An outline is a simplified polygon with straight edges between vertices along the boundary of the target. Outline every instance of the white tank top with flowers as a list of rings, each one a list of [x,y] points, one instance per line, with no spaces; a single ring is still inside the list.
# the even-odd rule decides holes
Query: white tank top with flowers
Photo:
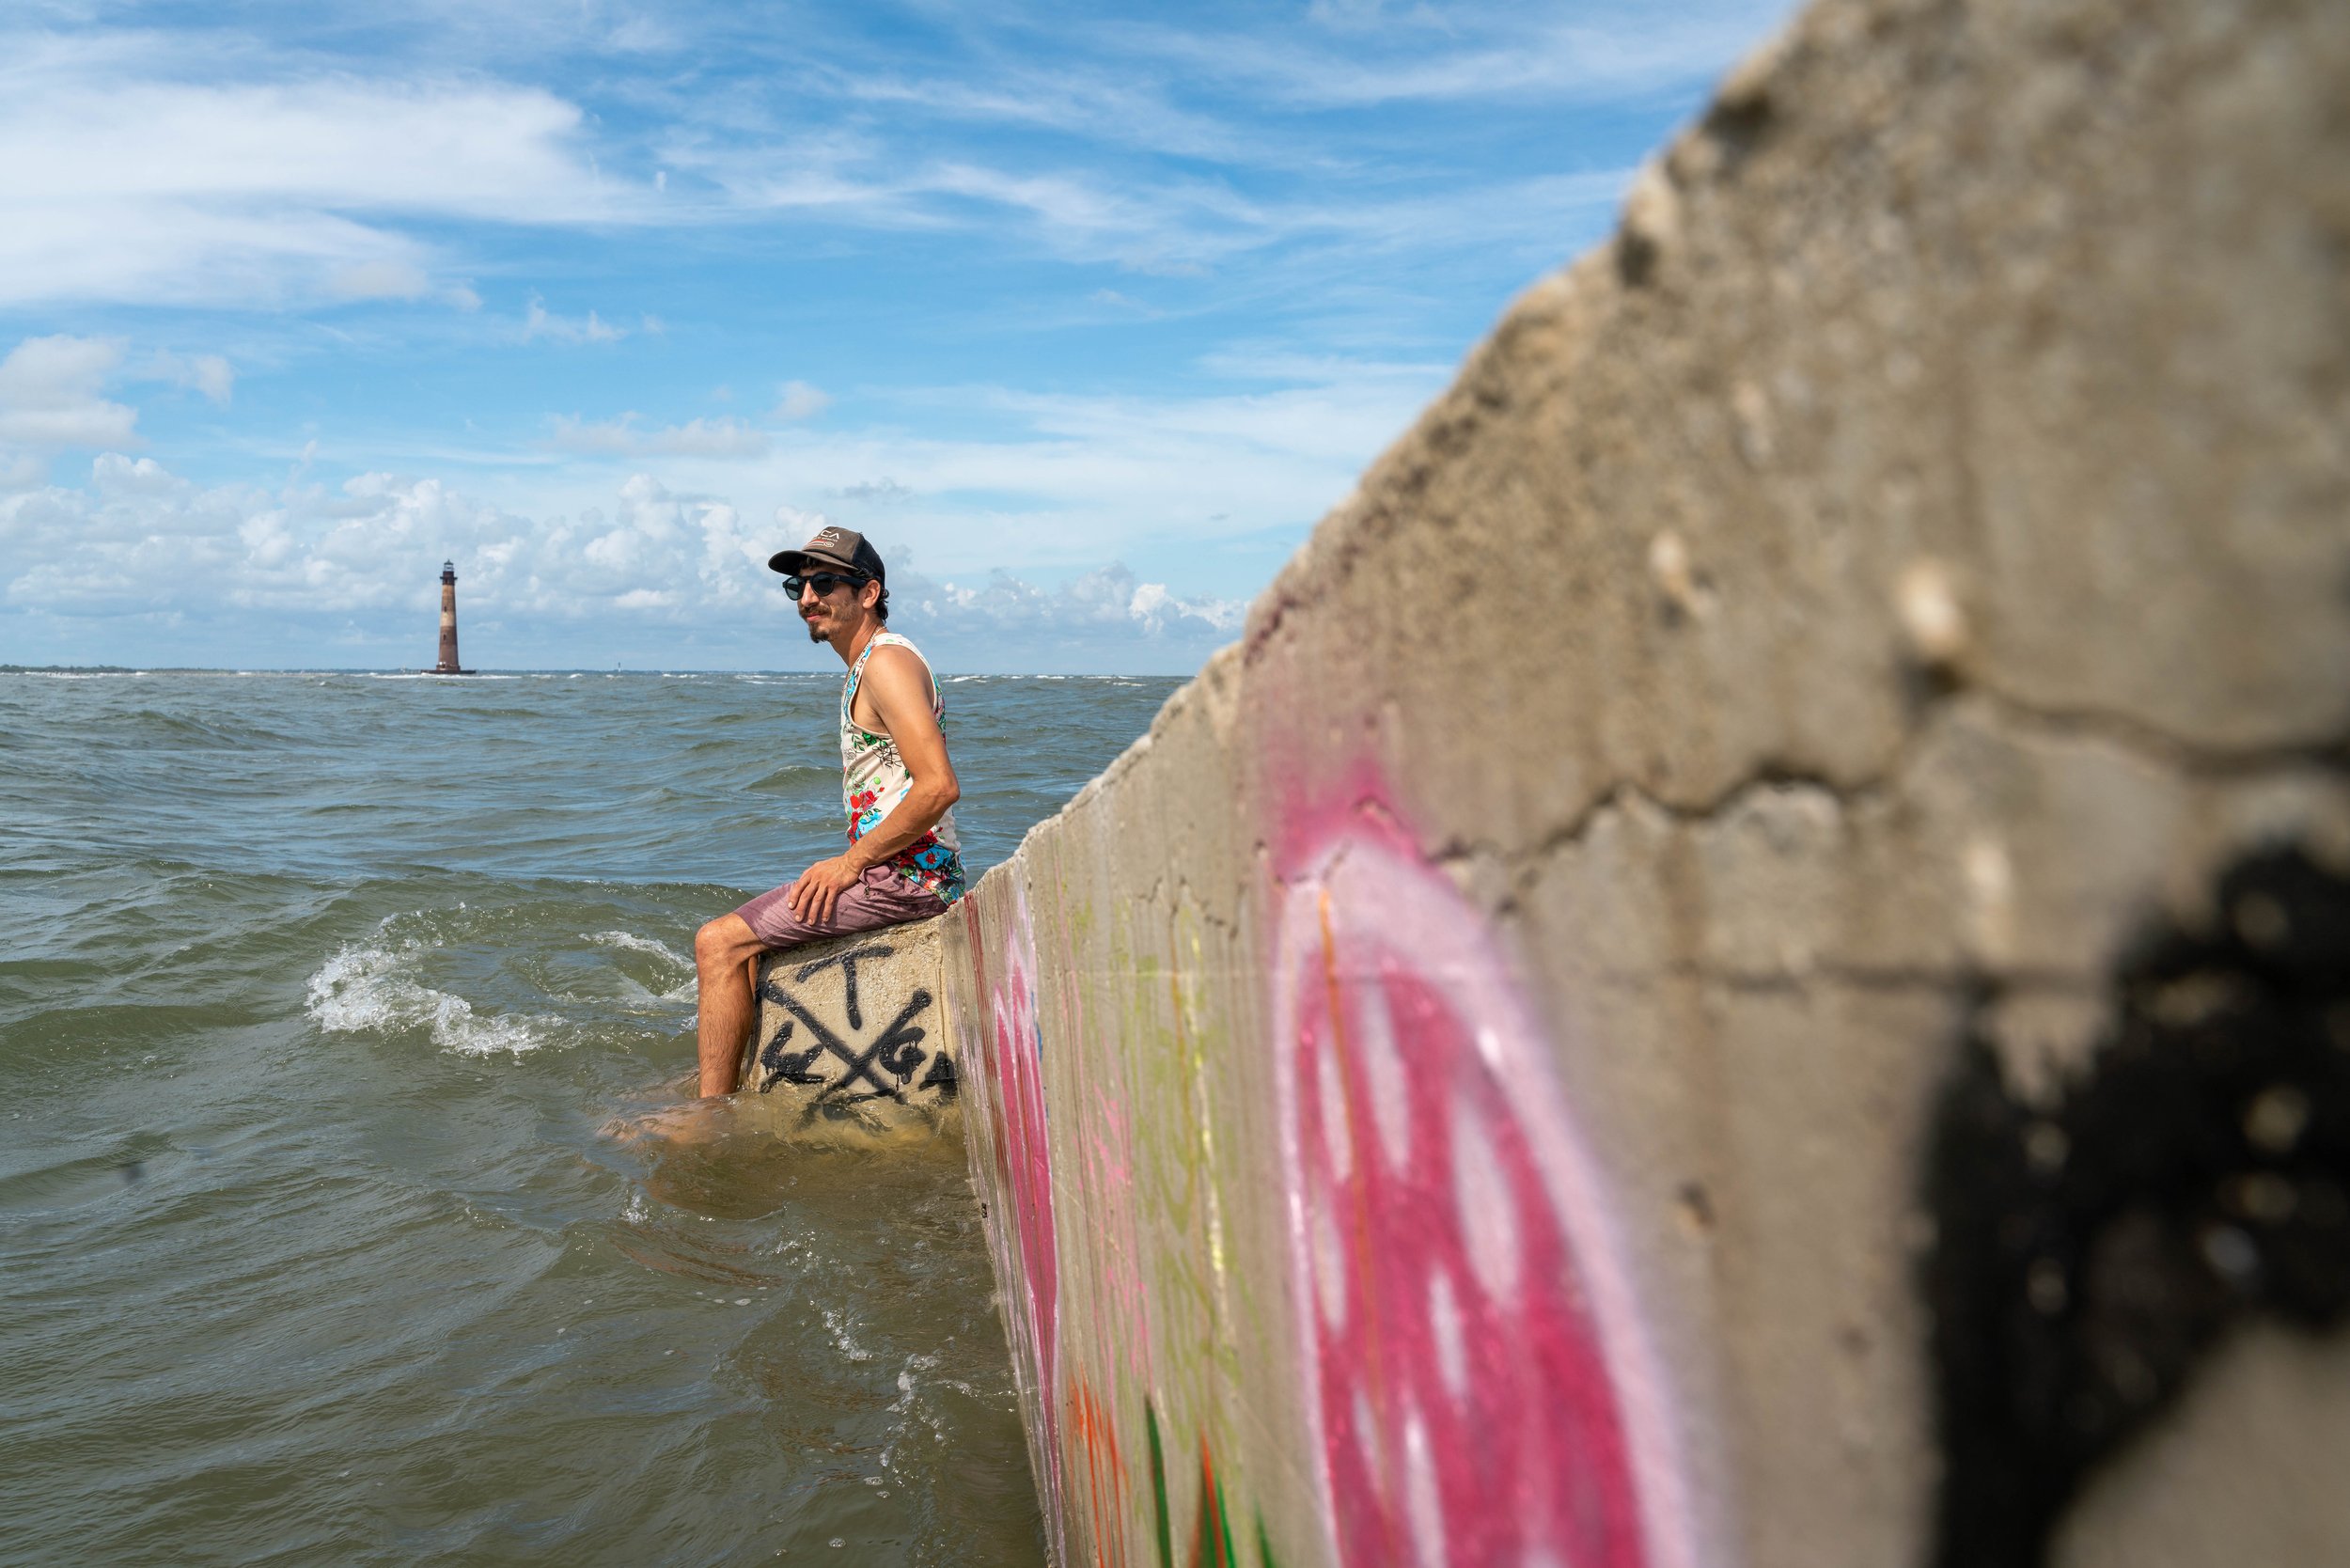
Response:
[[[932,714],[943,723],[944,704],[936,679],[914,644],[899,634],[884,631],[875,635],[854,662],[845,681],[840,702],[839,726],[849,841],[854,844],[873,829],[904,799],[913,782],[892,738],[862,729],[853,719],[854,699],[867,663],[876,649],[885,645],[904,648],[921,661],[930,680]],[[950,903],[961,897],[966,886],[950,809],[932,828],[883,862],[911,882]]]

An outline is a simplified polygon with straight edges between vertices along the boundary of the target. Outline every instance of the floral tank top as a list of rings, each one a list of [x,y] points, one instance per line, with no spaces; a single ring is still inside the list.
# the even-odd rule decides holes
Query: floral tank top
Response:
[[[906,637],[885,631],[876,634],[854,664],[845,681],[840,702],[839,728],[849,841],[854,844],[877,826],[902,801],[913,781],[891,737],[868,731],[853,722],[853,702],[866,665],[875,650],[885,645],[905,648],[920,660],[921,654]],[[913,883],[950,904],[964,894],[965,882],[950,809],[932,828],[883,862]],[[932,716],[943,721],[944,706],[934,673],[931,677]]]

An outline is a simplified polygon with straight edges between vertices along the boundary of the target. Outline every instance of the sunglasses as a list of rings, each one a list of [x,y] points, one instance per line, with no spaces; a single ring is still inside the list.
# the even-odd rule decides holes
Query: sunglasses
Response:
[[[870,579],[861,575],[850,575],[826,572],[818,572],[805,575],[787,575],[782,580],[782,588],[794,601],[800,599],[804,586],[812,586],[820,598],[828,596],[835,588],[842,585],[858,586]]]

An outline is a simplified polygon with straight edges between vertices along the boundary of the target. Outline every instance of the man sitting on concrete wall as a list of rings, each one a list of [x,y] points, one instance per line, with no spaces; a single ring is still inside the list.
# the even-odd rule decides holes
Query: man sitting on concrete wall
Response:
[[[965,885],[950,809],[961,792],[941,729],[943,704],[935,678],[911,641],[885,629],[888,603],[884,564],[874,547],[857,532],[827,525],[799,549],[778,552],[768,562],[794,595],[812,641],[828,643],[848,667],[838,715],[849,847],[841,855],[818,861],[796,878],[701,926],[697,937],[699,1093],[708,1096],[732,1093],[754,1015],[757,960],[766,951],[937,915],[962,895]]]

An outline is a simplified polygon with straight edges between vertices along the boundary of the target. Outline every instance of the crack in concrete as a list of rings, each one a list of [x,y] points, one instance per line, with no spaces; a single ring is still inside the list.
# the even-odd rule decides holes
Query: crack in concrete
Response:
[[[1815,770],[1767,763],[1755,767],[1700,802],[1676,801],[1627,778],[1591,796],[1584,808],[1514,851],[1488,839],[1450,837],[1426,853],[1439,866],[1499,864],[1510,873],[1500,908],[1515,907],[1540,875],[1543,863],[1581,843],[1604,815],[1640,805],[1681,825],[1710,826],[1759,793],[1800,790],[1817,792],[1843,811],[1876,803],[1914,776],[1919,754],[1935,738],[1964,717],[1970,701],[2000,729],[2044,741],[2096,745],[2196,781],[2236,781],[2309,767],[2350,776],[2350,731],[2318,742],[2217,747],[2191,741],[2135,717],[2096,709],[2056,709],[2037,706],[1984,684],[1967,684],[1934,700],[1921,719],[1905,730],[1885,765],[1854,781]]]

